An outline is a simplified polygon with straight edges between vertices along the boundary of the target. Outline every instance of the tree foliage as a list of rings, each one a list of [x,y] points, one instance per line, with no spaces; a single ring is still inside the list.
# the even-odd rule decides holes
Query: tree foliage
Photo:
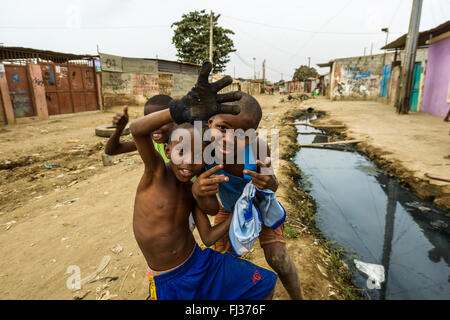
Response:
[[[311,77],[316,77],[318,74],[316,69],[312,67],[309,67],[305,65],[303,65],[296,69],[292,80],[295,81],[304,81]]]
[[[172,38],[172,42],[175,46],[177,50],[177,56],[179,61],[200,64],[209,59],[210,16],[205,10],[195,11],[183,14],[181,20],[170,25],[174,30],[174,35]],[[213,63],[214,73],[224,72],[226,64],[230,61],[229,54],[235,51],[233,40],[228,36],[234,34],[232,30],[223,28],[218,25],[218,20],[221,14],[213,14]]]

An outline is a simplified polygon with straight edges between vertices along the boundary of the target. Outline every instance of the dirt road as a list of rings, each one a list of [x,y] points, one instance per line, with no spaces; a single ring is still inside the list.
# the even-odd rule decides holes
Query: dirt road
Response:
[[[109,123],[118,106],[105,113],[97,112],[52,117],[47,121],[24,120],[19,125],[0,127],[0,245],[2,256],[0,260],[0,299],[72,299],[77,296],[86,299],[143,299],[147,296],[148,284],[145,275],[146,263],[134,239],[132,228],[132,218],[135,190],[144,167],[137,152],[113,157],[117,164],[107,167],[102,166],[101,156],[107,139],[95,136],[94,129],[97,125]],[[316,238],[294,221],[296,216],[291,216],[291,237],[287,239],[288,250],[297,265],[305,299],[343,299],[344,287],[339,278],[330,274],[331,262],[327,249],[315,244]],[[281,122],[286,112],[294,108],[291,104],[279,104],[279,95],[258,97],[264,112],[262,127],[283,129]],[[84,284],[80,290],[75,292],[67,289],[67,281],[72,274],[66,272],[70,266],[78,266],[83,279],[94,274],[105,256],[110,256],[109,263],[91,283]],[[282,164],[277,175],[280,181],[280,189],[277,193],[289,214],[300,211],[293,204],[292,197],[293,179],[282,169],[289,167]],[[267,267],[262,250],[257,242],[247,259]],[[274,299],[289,299],[279,280]],[[142,115],[142,107],[129,107],[130,120]],[[281,152],[294,142],[281,135],[280,140]]]

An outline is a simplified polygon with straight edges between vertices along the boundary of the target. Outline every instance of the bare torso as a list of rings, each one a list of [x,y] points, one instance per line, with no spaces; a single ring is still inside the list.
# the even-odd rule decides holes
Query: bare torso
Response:
[[[195,240],[189,228],[189,215],[194,206],[194,199],[191,192],[191,183],[180,183],[168,167],[167,167],[162,173],[153,177],[153,181],[149,183],[145,173],[140,182],[136,194],[133,221],[133,228],[136,240],[148,264],[153,270],[160,271],[167,270],[177,266],[184,262],[190,255],[195,245]]]

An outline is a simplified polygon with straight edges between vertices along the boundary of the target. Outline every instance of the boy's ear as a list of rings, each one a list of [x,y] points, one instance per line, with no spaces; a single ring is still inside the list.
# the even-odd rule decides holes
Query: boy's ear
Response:
[[[214,117],[210,117],[208,120],[208,127],[211,128],[212,123],[213,119],[212,118]]]
[[[164,151],[166,156],[170,161],[171,157],[171,148],[169,144],[170,143],[165,143],[164,146]]]

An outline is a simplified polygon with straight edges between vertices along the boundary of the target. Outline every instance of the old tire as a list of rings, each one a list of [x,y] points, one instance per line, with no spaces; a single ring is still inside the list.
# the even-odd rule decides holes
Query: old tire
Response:
[[[95,128],[95,133],[97,136],[104,137],[109,137],[114,133],[116,129],[117,128],[110,124],[106,125],[102,125]],[[130,131],[129,127],[126,127],[123,131],[121,135],[127,135],[131,132]]]

